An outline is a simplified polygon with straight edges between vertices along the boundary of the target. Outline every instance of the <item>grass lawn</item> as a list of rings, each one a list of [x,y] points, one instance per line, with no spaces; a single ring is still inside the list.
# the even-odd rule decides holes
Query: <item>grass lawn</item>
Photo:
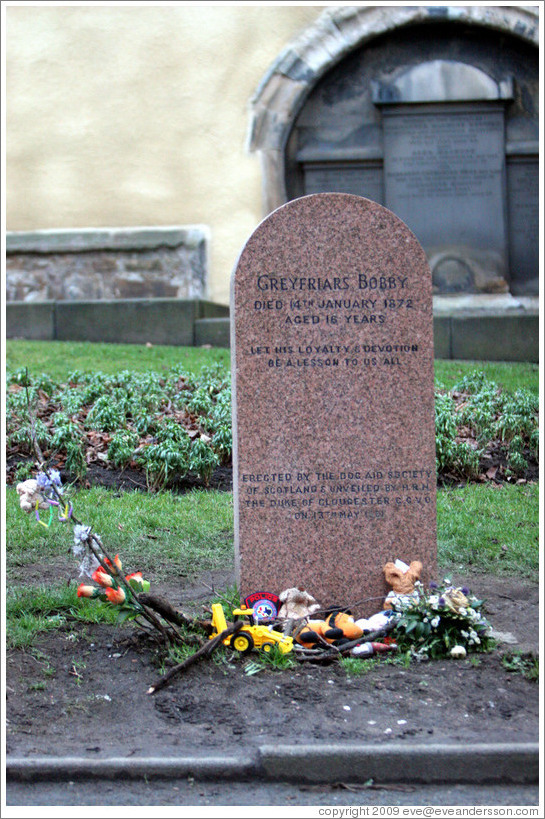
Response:
[[[119,553],[127,572],[140,570],[157,583],[182,577],[189,578],[202,571],[234,564],[232,497],[230,493],[197,490],[179,497],[167,491],[143,496],[138,492],[117,494],[99,487],[75,493],[74,506],[79,518],[92,526],[111,553]],[[495,489],[485,485],[470,484],[462,488],[439,490],[438,495],[438,554],[441,577],[454,570],[458,575],[471,570],[533,578],[539,575],[539,502],[537,485],[505,486]],[[96,601],[77,600],[75,583],[68,587],[62,568],[63,560],[69,568],[77,566],[71,554],[72,530],[63,523],[55,523],[49,530],[37,525],[35,518],[20,511],[16,491],[9,487],[6,493],[7,545],[7,593],[6,610],[9,626],[9,643],[12,647],[30,645],[37,632],[58,626],[68,614],[83,622],[94,622],[101,617],[111,621],[114,612]],[[60,566],[58,578],[34,587],[9,584],[16,567],[49,564]]]
[[[140,570],[157,582],[182,576],[186,577],[233,562],[233,514],[231,493],[196,491],[180,496],[165,490],[154,494],[116,493],[98,488],[76,491],[73,498],[75,514],[100,535],[109,551],[122,557],[127,572]],[[438,492],[438,553],[441,572],[476,570],[534,578],[539,574],[539,496],[537,484],[511,485],[469,484],[461,488],[443,489]],[[49,530],[37,524],[34,516],[20,512],[15,488],[6,489],[6,536],[7,601],[11,646],[30,644],[35,631],[55,627],[68,611],[92,620],[101,609],[75,598],[75,583],[68,589],[61,565],[76,566],[71,554],[72,532],[68,525],[56,522]],[[31,375],[45,374],[60,380],[73,370],[110,373],[126,369],[141,372],[166,370],[178,364],[193,372],[218,361],[229,367],[230,350],[55,342],[7,341],[7,366],[13,369],[27,366]],[[436,361],[436,382],[449,389],[466,374],[478,369],[509,391],[525,388],[537,393],[539,389],[538,365],[482,362]],[[18,567],[59,565],[59,578],[49,576],[43,587],[14,587],[12,578]]]
[[[219,348],[210,349],[191,347],[169,346],[151,346],[132,344],[109,344],[80,342],[7,340],[6,345],[6,366],[13,370],[27,366],[31,376],[45,373],[54,380],[63,379],[72,371],[79,370],[83,372],[98,371],[109,374],[128,369],[138,372],[155,371],[159,373],[181,364],[188,372],[199,372],[202,366],[220,362],[229,368],[230,360],[230,350]]]
[[[144,345],[124,344],[105,344],[78,342],[7,340],[6,345],[6,365],[12,369],[28,367],[30,375],[38,375],[45,371],[53,380],[65,378],[72,370],[90,371],[99,370],[108,374],[127,369],[140,372],[149,371],[163,371],[181,363],[187,371],[198,371],[203,366],[219,362],[228,367],[230,363],[230,351],[222,348],[209,349],[189,347],[159,346],[148,347]],[[476,369],[484,371],[489,379],[510,391],[524,387],[537,393],[539,389],[539,369],[538,364],[495,362],[435,360],[435,381],[449,389],[466,374]]]

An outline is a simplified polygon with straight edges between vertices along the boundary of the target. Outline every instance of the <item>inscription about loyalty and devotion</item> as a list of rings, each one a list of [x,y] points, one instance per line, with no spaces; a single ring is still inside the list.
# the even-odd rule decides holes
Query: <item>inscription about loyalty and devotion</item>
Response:
[[[359,273],[358,274],[320,277],[283,276],[264,274],[257,277],[256,288],[262,298],[254,299],[254,310],[258,312],[282,311],[281,325],[315,325],[323,324],[331,326],[384,325],[392,314],[416,309],[418,301],[409,295],[408,277],[394,274],[381,276]],[[343,367],[400,365],[402,355],[418,353],[418,344],[321,344],[303,339],[301,343],[294,345],[252,345],[249,351],[251,355],[267,357],[267,366],[274,368],[289,367]],[[336,294],[346,290],[362,292],[362,297],[340,297]]]

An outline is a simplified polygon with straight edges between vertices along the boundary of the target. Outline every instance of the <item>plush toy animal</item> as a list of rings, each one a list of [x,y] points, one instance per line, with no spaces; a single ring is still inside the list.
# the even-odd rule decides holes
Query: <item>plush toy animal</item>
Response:
[[[397,559],[395,563],[391,562],[386,563],[383,570],[386,581],[392,587],[392,591],[388,593],[383,605],[383,609],[392,609],[395,603],[414,594],[415,583],[419,578],[423,567],[421,561],[413,561],[408,565]]]
[[[19,498],[20,508],[26,512],[32,512],[36,507],[36,502],[41,510],[50,508],[36,480],[32,478],[17,484],[16,488]]]
[[[321,637],[328,643],[340,646],[345,643],[363,636],[363,630],[354,622],[354,618],[347,612],[335,610],[331,613],[323,620],[311,620],[295,638],[297,642],[306,647],[312,647],[321,642]]]
[[[315,598],[302,588],[292,587],[281,592],[279,598],[282,604],[279,611],[278,616],[281,619],[298,619],[309,616],[320,609],[320,605]]]

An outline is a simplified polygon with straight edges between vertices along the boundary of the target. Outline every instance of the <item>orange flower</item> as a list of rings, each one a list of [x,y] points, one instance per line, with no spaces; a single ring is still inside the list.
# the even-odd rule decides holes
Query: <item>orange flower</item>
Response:
[[[145,592],[149,591],[150,585],[149,581],[143,579],[141,570],[126,576],[126,580],[134,591],[141,592]]]
[[[126,576],[126,581],[134,580],[140,584],[143,580],[142,573],[143,572],[139,571]]]
[[[92,579],[101,586],[106,588],[113,587],[116,585],[111,575],[106,572],[102,567],[98,567],[92,576]]]
[[[104,558],[104,562],[110,569],[114,575],[117,574],[117,571],[122,569],[122,562],[118,554],[114,558],[114,566],[108,558]]]
[[[121,588],[113,589],[115,588],[106,588],[105,593],[108,601],[114,604],[122,604],[125,600],[125,591]]]
[[[101,590],[94,586],[82,584],[79,585],[77,592],[77,597],[83,597],[92,598],[98,596],[101,592]]]

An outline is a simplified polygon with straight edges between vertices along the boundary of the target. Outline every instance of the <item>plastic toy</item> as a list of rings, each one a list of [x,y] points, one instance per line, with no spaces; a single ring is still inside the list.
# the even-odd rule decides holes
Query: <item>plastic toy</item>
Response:
[[[334,611],[327,616],[325,620],[311,620],[296,637],[297,642],[306,647],[311,647],[321,642],[321,638],[328,643],[341,646],[340,645],[363,636],[363,631],[354,621],[353,617],[347,611]]]
[[[266,624],[273,623],[277,618],[280,605],[280,600],[278,596],[270,592],[264,591],[260,591],[250,594],[244,598],[244,608],[252,610],[252,624]]]
[[[293,639],[275,630],[270,626],[260,625],[252,625],[248,622],[243,625],[241,630],[223,640],[224,644],[243,654],[249,653],[253,648],[260,649],[268,654],[276,644],[282,653],[286,654],[293,650]],[[212,604],[212,622],[213,630],[210,639],[215,637],[228,627],[222,604]],[[252,609],[241,608],[233,610],[235,621],[240,617],[252,617]]]
[[[394,652],[397,650],[397,643],[367,642],[359,644],[353,648],[350,653],[354,656],[364,657],[368,657],[383,653]]]

